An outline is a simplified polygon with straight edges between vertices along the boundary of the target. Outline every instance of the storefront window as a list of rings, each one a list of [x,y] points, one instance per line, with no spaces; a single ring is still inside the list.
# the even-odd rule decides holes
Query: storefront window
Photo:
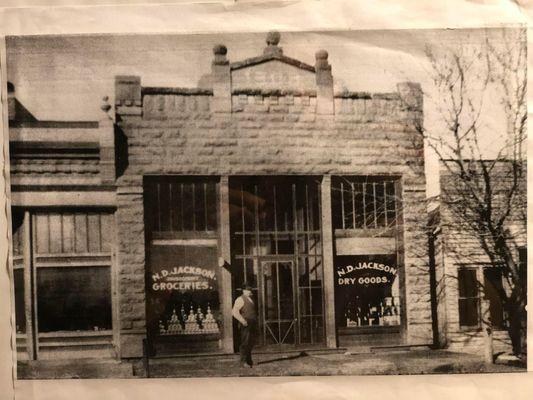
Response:
[[[65,331],[95,331],[111,329],[111,295],[110,272],[108,268],[88,267],[74,267],[62,268],[42,268],[38,271],[37,280],[38,304],[37,302],[39,332]]]
[[[395,255],[370,255],[368,256],[337,256],[335,260],[335,270],[336,316],[338,327],[347,328],[385,326],[395,326],[400,325],[400,318],[401,314],[398,271]]]
[[[146,177],[144,190],[148,253],[149,278],[147,283],[148,307],[147,322],[154,351],[182,352],[209,351],[217,349],[221,335],[223,317],[220,310],[218,252],[217,209],[217,179],[212,177],[160,176],[162,177]]]
[[[163,246],[152,246],[150,259],[151,269],[150,285],[151,293],[151,319],[158,336],[176,336],[180,339],[186,340],[193,335],[200,339],[218,339],[220,335],[220,326],[221,320],[218,288],[217,253],[216,247],[205,247],[161,245]]]

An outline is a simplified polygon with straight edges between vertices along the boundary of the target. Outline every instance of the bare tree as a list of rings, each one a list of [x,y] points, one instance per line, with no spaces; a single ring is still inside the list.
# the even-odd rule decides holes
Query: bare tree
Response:
[[[432,97],[443,128],[425,128],[421,123],[417,128],[429,148],[439,157],[445,179],[441,181],[441,204],[447,211],[456,225],[449,230],[457,236],[452,241],[456,245],[452,252],[462,262],[469,261],[486,262],[496,268],[500,268],[505,284],[497,290],[507,317],[507,328],[515,354],[526,360],[526,266],[520,262],[518,248],[526,244],[522,242],[527,228],[526,207],[526,125],[527,115],[526,92],[526,29],[510,29],[501,31],[501,36],[495,37],[493,32],[482,42],[449,49],[426,48],[426,55],[430,65],[429,72],[433,86]],[[506,117],[505,131],[492,132],[484,121],[496,110]],[[465,238],[474,239],[484,258],[464,244]]]

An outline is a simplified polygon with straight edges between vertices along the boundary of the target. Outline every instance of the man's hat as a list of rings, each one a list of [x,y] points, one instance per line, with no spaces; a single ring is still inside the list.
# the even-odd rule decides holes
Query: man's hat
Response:
[[[247,290],[252,291],[252,289],[253,289],[251,285],[247,284],[243,284],[241,288],[241,290]]]

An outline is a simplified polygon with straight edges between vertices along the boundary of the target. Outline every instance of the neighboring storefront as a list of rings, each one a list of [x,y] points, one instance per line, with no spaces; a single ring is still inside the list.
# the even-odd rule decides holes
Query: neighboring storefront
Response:
[[[427,245],[423,141],[415,130],[422,117],[422,93],[418,84],[400,83],[397,93],[334,92],[332,69],[325,50],[317,51],[315,66],[284,56],[277,34],[269,34],[263,55],[230,64],[225,46],[215,46],[211,73],[202,78],[198,88],[143,87],[138,76],[116,76],[113,113],[104,101],[102,121],[91,123],[65,123],[58,127],[42,121],[21,122],[20,104],[10,112],[11,170],[18,349],[20,358],[43,359],[50,354],[140,358],[143,354],[234,353],[239,340],[230,309],[243,283],[252,285],[259,316],[259,347],[276,352],[290,348],[330,348],[363,345],[431,345],[433,332]]]

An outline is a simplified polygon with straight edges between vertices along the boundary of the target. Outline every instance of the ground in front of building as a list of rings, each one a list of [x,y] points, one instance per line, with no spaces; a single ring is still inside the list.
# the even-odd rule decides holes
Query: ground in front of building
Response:
[[[237,356],[185,358],[175,357],[151,359],[148,364],[148,376],[154,378],[169,378],[247,376],[315,376],[360,375],[435,374],[462,373],[525,372],[525,367],[504,357],[498,358],[495,364],[487,365],[481,356],[446,351],[422,350],[355,353],[345,352],[302,352],[271,354],[257,354],[254,358],[255,364],[253,368],[244,368],[239,365]],[[79,360],[69,366],[61,364],[36,367],[19,361],[18,374],[19,379],[95,378],[139,378],[146,377],[146,369],[140,362],[131,364],[114,362],[102,363],[99,366],[88,360],[87,365]]]

